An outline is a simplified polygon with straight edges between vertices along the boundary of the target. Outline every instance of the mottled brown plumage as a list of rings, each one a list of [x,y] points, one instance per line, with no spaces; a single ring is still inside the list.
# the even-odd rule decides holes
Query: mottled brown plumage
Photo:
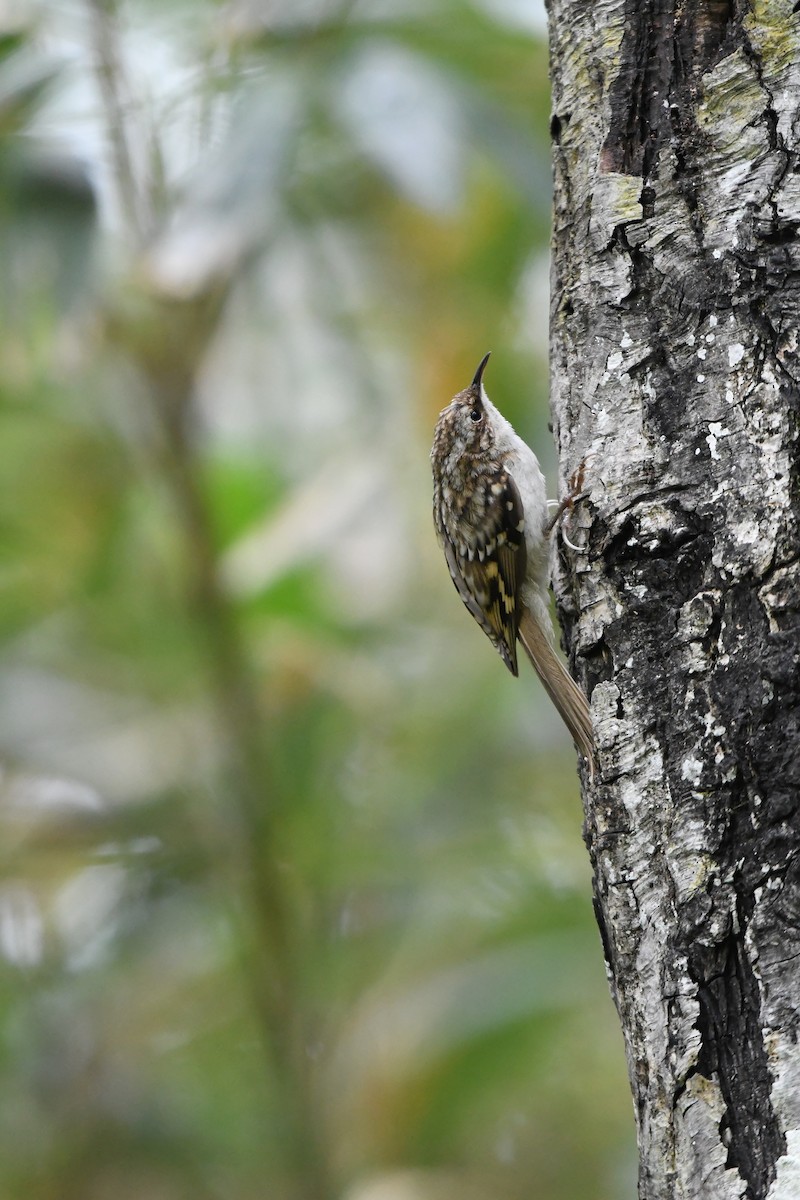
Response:
[[[516,643],[518,638],[590,767],[593,761],[592,727],[587,701],[554,652],[547,600],[546,561],[547,504],[544,480],[535,455],[493,405],[483,389],[482,378],[489,355],[485,355],[470,386],[457,394],[440,415],[431,453],[434,489],[433,502],[434,525],[454,584],[464,604],[497,649],[512,674],[518,675]]]
[[[446,478],[442,480],[440,501],[434,508],[437,531],[453,581],[465,605],[487,634],[514,675],[518,674],[516,647],[521,582],[525,579],[527,554],[524,536],[524,515],[518,489],[508,472],[501,466],[486,464],[480,457],[466,454],[462,457],[467,487],[459,488]]]

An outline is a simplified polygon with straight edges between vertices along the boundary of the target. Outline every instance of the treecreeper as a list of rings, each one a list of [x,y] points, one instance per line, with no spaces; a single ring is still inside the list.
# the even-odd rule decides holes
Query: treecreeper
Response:
[[[457,393],[438,418],[431,452],[434,526],[454,584],[464,604],[495,647],[513,676],[518,676],[517,645],[519,641],[593,775],[595,747],[588,701],[556,653],[548,600],[548,506],[545,481],[536,456],[490,400],[482,383],[489,353],[482,360],[469,387]]]

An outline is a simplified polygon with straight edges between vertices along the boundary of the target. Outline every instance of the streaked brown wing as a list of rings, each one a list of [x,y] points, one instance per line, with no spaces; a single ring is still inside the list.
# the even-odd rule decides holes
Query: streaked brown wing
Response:
[[[448,530],[443,540],[446,560],[454,583],[465,605],[495,646],[512,674],[518,675],[516,647],[518,620],[519,590],[526,572],[526,550],[524,536],[524,512],[516,484],[504,468],[487,479],[478,506],[481,515],[473,524],[461,527],[458,536],[451,540]]]

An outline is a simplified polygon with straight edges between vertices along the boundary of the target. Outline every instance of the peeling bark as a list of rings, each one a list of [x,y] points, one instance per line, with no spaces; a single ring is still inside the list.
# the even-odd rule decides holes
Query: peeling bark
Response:
[[[569,648],[590,693],[599,748],[600,774],[586,792],[586,839],[594,866],[596,908],[614,996],[624,1031],[639,1134],[642,1200],[786,1200],[800,1196],[800,653],[800,487],[797,462],[800,409],[800,14],[790,0],[709,0],[691,5],[674,0],[550,0],[555,186],[551,329],[553,415],[564,480],[585,456],[588,498],[573,516],[569,539],[582,539],[586,556],[558,544],[555,583]]]

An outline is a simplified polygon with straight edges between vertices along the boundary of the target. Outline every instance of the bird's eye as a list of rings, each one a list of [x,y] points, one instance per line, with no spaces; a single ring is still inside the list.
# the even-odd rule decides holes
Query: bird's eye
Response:
[[[477,409],[473,409],[470,414],[471,421],[477,424],[482,420],[483,415],[481,411]]]

